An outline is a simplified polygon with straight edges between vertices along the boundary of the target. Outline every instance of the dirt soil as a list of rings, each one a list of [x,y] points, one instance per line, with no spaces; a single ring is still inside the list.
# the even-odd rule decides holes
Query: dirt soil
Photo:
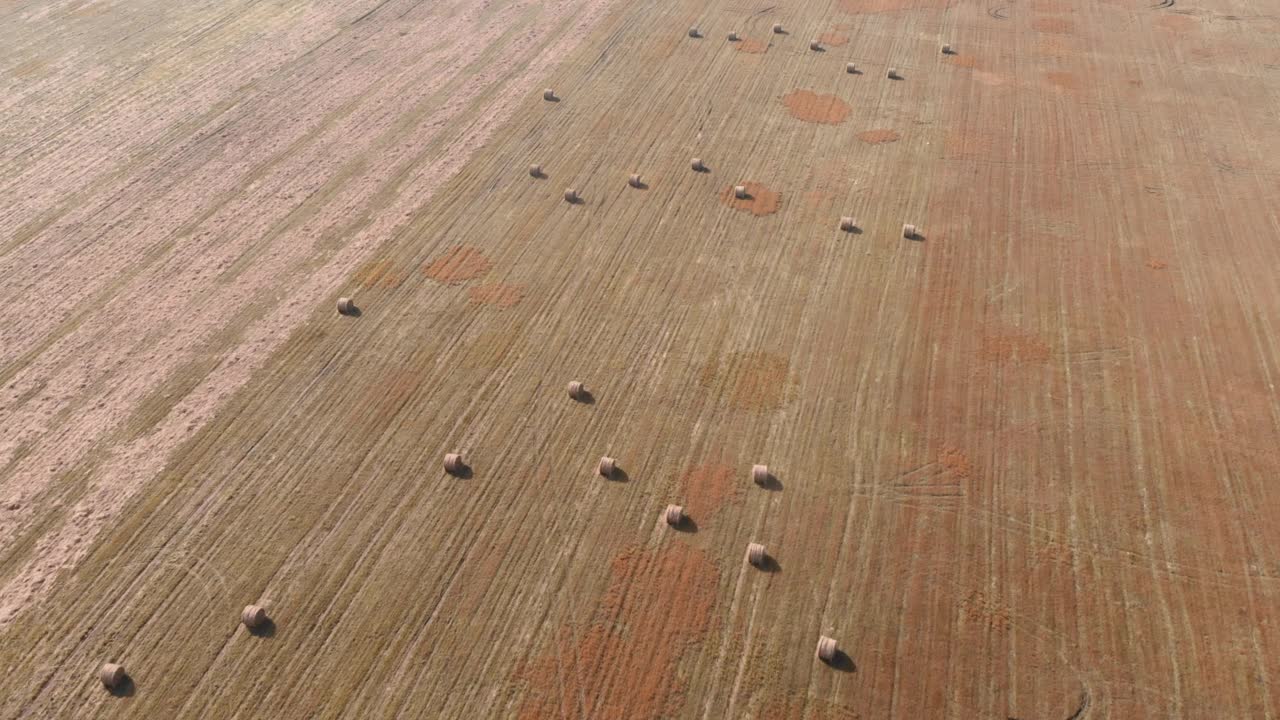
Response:
[[[1107,718],[1280,718],[1280,286],[1278,22],[1239,0],[1192,6],[1098,0],[962,3],[939,0],[806,0],[774,7],[725,1],[505,0],[164,3],[153,0],[16,0],[0,9],[0,420],[0,718]],[[272,624],[251,634],[236,621],[247,603],[265,605]],[[110,692],[95,678],[103,662],[122,662],[131,682]],[[842,652],[831,665],[813,657],[819,635],[835,637]],[[685,504],[690,520],[673,529],[660,516],[667,503]],[[849,43],[811,52],[809,40],[835,28]],[[767,546],[763,568],[744,562],[748,542]],[[728,29],[756,39],[766,54],[723,39]],[[463,453],[467,471],[446,475],[442,460]],[[602,455],[619,460],[611,480],[595,473]],[[765,488],[750,481],[756,462],[775,476]],[[355,297],[359,314],[337,314],[337,297]],[[839,232],[839,217],[858,217],[860,233]],[[590,397],[569,398],[568,381],[584,381]]]

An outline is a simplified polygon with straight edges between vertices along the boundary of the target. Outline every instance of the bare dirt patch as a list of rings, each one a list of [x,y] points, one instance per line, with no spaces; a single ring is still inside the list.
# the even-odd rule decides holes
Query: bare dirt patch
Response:
[[[1152,259],[1147,261],[1147,267],[1156,270],[1163,270],[1168,268],[1168,263],[1164,261],[1156,259]]]
[[[523,298],[525,290],[524,285],[501,283],[489,283],[471,287],[467,292],[472,303],[495,306],[504,309],[518,305]]]
[[[943,62],[958,67],[969,69],[974,69],[980,67],[980,59],[976,56],[968,54],[954,54],[943,57]]]
[[[1045,79],[1048,84],[1060,89],[1072,91],[1077,91],[1082,87],[1079,78],[1075,75],[1069,72],[1059,72],[1046,72]]]
[[[981,339],[979,353],[983,360],[998,364],[1019,364],[1023,363],[1040,364],[1047,362],[1052,354],[1048,344],[1034,334],[1021,332],[1009,332],[995,335],[986,335]]]
[[[688,648],[701,642],[712,628],[719,569],[703,551],[679,542],[655,550],[634,548],[622,552],[612,560],[609,585],[595,608],[589,627],[579,633],[572,627],[563,628],[552,642],[556,645],[518,674],[529,688],[517,714],[522,720],[558,718],[581,720],[598,717],[654,719],[678,716],[685,703],[686,686],[677,669],[681,657]]]
[[[1072,55],[1078,51],[1075,44],[1065,37],[1059,37],[1050,36],[1043,37],[1035,43],[1034,50],[1036,54],[1047,57],[1067,57]]]
[[[1032,21],[1031,28],[1037,32],[1053,34],[1070,34],[1074,32],[1074,23],[1068,19],[1053,17],[1041,17]]]
[[[984,157],[990,155],[994,148],[994,138],[989,134],[967,131],[961,128],[955,128],[948,131],[944,138],[944,157]]]
[[[740,492],[741,484],[735,481],[736,474],[735,467],[724,462],[717,461],[692,467],[685,471],[680,481],[681,495],[688,510],[694,518],[712,515]]]
[[[780,207],[782,197],[781,193],[772,191],[761,183],[747,181],[742,184],[746,188],[748,197],[744,198],[737,198],[733,186],[727,187],[721,194],[721,202],[735,209],[749,212],[757,216],[763,216],[777,212]]]
[[[765,54],[769,48],[768,43],[753,39],[745,38],[736,44],[736,51],[751,54]]]
[[[863,142],[870,144],[883,144],[895,142],[900,139],[900,135],[895,130],[889,129],[874,129],[858,133],[857,138]]]
[[[492,268],[492,263],[480,250],[460,244],[421,268],[426,277],[446,283],[460,283],[483,276]]]
[[[803,121],[808,122],[827,124],[839,124],[846,119],[851,110],[850,106],[836,95],[821,94],[805,90],[796,90],[784,96],[783,101],[792,116]]]
[[[833,31],[827,31],[818,36],[817,40],[822,44],[833,47],[839,47],[847,44],[849,41],[849,36]]]
[[[1176,33],[1186,33],[1201,29],[1200,21],[1193,17],[1179,14],[1167,14],[1156,20],[1154,24],[1157,28]]]

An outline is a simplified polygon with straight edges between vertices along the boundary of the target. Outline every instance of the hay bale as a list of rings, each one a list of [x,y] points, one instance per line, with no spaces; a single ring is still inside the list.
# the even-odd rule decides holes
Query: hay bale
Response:
[[[741,185],[739,185],[734,187],[734,194],[735,198],[740,199],[747,199],[749,196],[746,187]]]
[[[848,232],[854,232],[857,228],[857,222],[855,218],[847,216],[840,218],[839,228],[843,231]]]
[[[567,188],[564,192],[564,200],[572,204],[576,202],[580,199],[578,193],[575,189],[571,188]]]
[[[767,557],[765,547],[761,544],[752,542],[748,544],[747,553],[747,559],[750,564],[758,568],[763,566]]]
[[[889,67],[887,71],[887,78],[892,79],[899,79],[899,75],[896,68]]]
[[[857,74],[857,69],[855,63],[851,62],[846,64],[846,72],[850,74]]]
[[[606,478],[611,478],[616,470],[616,461],[613,457],[604,456],[599,461],[597,469],[598,474]]]
[[[705,171],[706,167],[701,158],[696,158],[696,157],[691,160],[691,166],[694,171],[701,172]]]
[[[701,34],[699,30],[695,27],[691,27],[688,31],[688,36],[691,38],[700,38]]]
[[[352,299],[348,297],[340,297],[337,302],[337,310],[340,315],[351,315],[355,313],[356,307]]]
[[[641,188],[643,185],[640,174],[636,173],[629,176],[628,184],[634,188]]]
[[[810,50],[815,51],[820,51],[823,49],[821,43],[817,40],[813,40],[809,45]]]
[[[263,625],[267,619],[265,608],[257,605],[248,605],[242,610],[241,619],[243,624],[251,630],[255,629]]]
[[[556,95],[553,89],[549,88],[544,89],[543,96],[544,100],[549,101],[553,101],[557,99]]]
[[[531,164],[528,169],[529,175],[536,178],[541,177],[543,173],[542,166],[539,164]]]
[[[774,24],[772,27],[772,32],[775,34],[780,34],[784,33],[784,29],[782,24]]]
[[[836,641],[826,636],[820,636],[817,646],[816,653],[818,658],[827,663],[831,663],[835,658],[838,650]]]
[[[768,484],[770,476],[768,468],[766,465],[761,465],[757,464],[752,466],[751,476],[754,483],[760,486],[764,486]]]
[[[952,53],[952,46],[949,44],[942,44],[941,49],[941,54],[948,55]]]
[[[116,689],[123,685],[127,678],[127,674],[122,665],[111,663],[106,663],[101,666],[99,674],[100,681],[109,689]]]
[[[664,511],[663,516],[668,525],[675,527],[679,526],[683,521],[685,517],[683,507],[675,504],[669,504]]]
[[[917,227],[913,224],[903,224],[902,234],[904,238],[911,239],[917,237]]]
[[[727,39],[731,42],[735,42],[741,40],[739,35],[736,31],[732,31],[728,33]]]
[[[444,460],[444,469],[448,474],[455,475],[461,472],[465,469],[465,463],[462,454],[458,453],[450,453],[445,455]]]
[[[570,381],[568,384],[568,391],[569,397],[575,400],[581,400],[585,394],[585,387],[583,383],[579,381]]]

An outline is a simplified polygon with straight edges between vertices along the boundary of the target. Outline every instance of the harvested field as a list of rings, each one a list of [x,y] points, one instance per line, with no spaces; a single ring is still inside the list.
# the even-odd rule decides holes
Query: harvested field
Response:
[[[148,0],[18,0],[0,11],[0,282],[7,300],[0,338],[0,635],[0,717],[314,718],[1280,718],[1280,396],[1278,23],[1235,0],[1195,7],[1099,0],[960,5],[931,0],[802,0],[784,8],[726,2],[619,3],[614,0],[164,4]],[[810,52],[809,40],[836,31],[849,42]],[[830,663],[814,658],[820,635],[839,642]],[[128,678],[104,687],[103,664],[120,663]],[[769,548],[761,568],[743,559],[749,542]],[[251,630],[240,622],[249,604],[270,618]],[[669,503],[689,513],[678,528],[660,518]],[[595,472],[602,455],[618,459],[608,480]],[[753,483],[752,465],[768,465],[769,483]],[[565,397],[575,379],[591,394]]]

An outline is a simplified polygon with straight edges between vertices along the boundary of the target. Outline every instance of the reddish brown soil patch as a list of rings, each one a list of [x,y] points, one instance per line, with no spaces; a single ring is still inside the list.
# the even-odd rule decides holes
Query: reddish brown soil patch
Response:
[[[964,54],[945,55],[943,59],[944,62],[957,67],[972,69],[979,67],[980,63],[976,56]]]
[[[1033,19],[1031,26],[1036,32],[1056,34],[1071,34],[1074,30],[1074,23],[1067,19],[1051,17]]]
[[[1067,90],[1075,91],[1080,89],[1080,81],[1076,76],[1068,72],[1048,72],[1045,76],[1047,82],[1055,87]]]
[[[1032,3],[1031,7],[1033,11],[1047,13],[1073,13],[1075,9],[1069,0],[1038,0]]]
[[[455,247],[422,268],[422,272],[429,278],[449,283],[456,283],[477,278],[488,272],[492,267],[492,262],[480,251],[472,247],[459,245]]]
[[[1152,269],[1158,270],[1162,270],[1168,268],[1168,263],[1164,261],[1156,259],[1152,259],[1147,262],[1147,266]]]
[[[857,138],[865,143],[874,144],[880,144],[896,142],[900,139],[900,135],[895,131],[891,129],[874,129],[866,131],[857,134]]]
[[[967,455],[957,448],[948,446],[943,449],[939,456],[939,461],[956,479],[965,480],[970,479],[972,475],[972,465]]]
[[[767,215],[777,212],[781,203],[781,194],[770,190],[765,186],[759,183],[748,181],[743,183],[749,196],[744,199],[740,199],[735,196],[734,187],[730,186],[721,193],[721,201],[734,209],[748,211],[757,216]]]
[[[768,51],[769,45],[761,41],[750,39],[744,39],[736,43],[736,50],[739,52],[754,54],[762,54]]]
[[[469,289],[469,295],[472,302],[480,304],[492,305],[502,308],[507,308],[515,306],[522,300],[525,289],[523,285],[499,283],[491,283],[475,286]]]
[[[362,288],[369,289],[380,287],[386,289],[391,289],[399,287],[407,277],[409,272],[401,268],[397,268],[391,260],[379,260],[367,263],[357,270],[354,277],[356,281]]]
[[[681,496],[689,513],[696,519],[712,515],[741,490],[741,483],[735,481],[735,467],[721,461],[690,467],[681,478]]]
[[[979,351],[982,358],[993,363],[1044,363],[1050,358],[1051,350],[1047,343],[1031,333],[1011,333],[999,335],[989,335],[982,338]]]
[[[949,0],[840,0],[837,6],[840,11],[851,14],[888,13],[920,9],[945,9]]]
[[[984,591],[973,591],[960,602],[960,609],[961,617],[964,622],[995,631],[1006,631],[1012,628],[1012,614],[1008,607]]]
[[[1200,22],[1196,19],[1187,15],[1173,14],[1169,14],[1161,17],[1154,22],[1155,26],[1161,29],[1177,33],[1185,33],[1200,29]]]
[[[679,662],[686,649],[701,642],[711,629],[719,571],[703,551],[676,541],[656,550],[632,549],[620,553],[611,563],[610,581],[593,614],[590,626],[579,633],[572,627],[563,628],[552,641],[555,646],[516,675],[528,683],[528,690],[517,715],[523,720],[550,718],[585,720],[589,718],[616,718],[655,719],[679,716],[685,701],[686,683],[678,674]]]
[[[792,116],[803,121],[827,124],[839,124],[845,120],[851,109],[849,105],[834,95],[820,94],[805,90],[798,90],[787,94],[782,100]]]
[[[849,40],[848,36],[833,31],[829,31],[818,36],[817,40],[821,43],[828,46],[837,47],[847,44]]]
[[[1065,38],[1053,37],[1046,37],[1041,39],[1036,43],[1035,52],[1043,56],[1054,57],[1064,57],[1074,54],[1076,50],[1073,44]]]
[[[990,155],[994,147],[993,140],[990,135],[967,132],[958,128],[948,131],[944,139],[944,157],[978,157]]]

